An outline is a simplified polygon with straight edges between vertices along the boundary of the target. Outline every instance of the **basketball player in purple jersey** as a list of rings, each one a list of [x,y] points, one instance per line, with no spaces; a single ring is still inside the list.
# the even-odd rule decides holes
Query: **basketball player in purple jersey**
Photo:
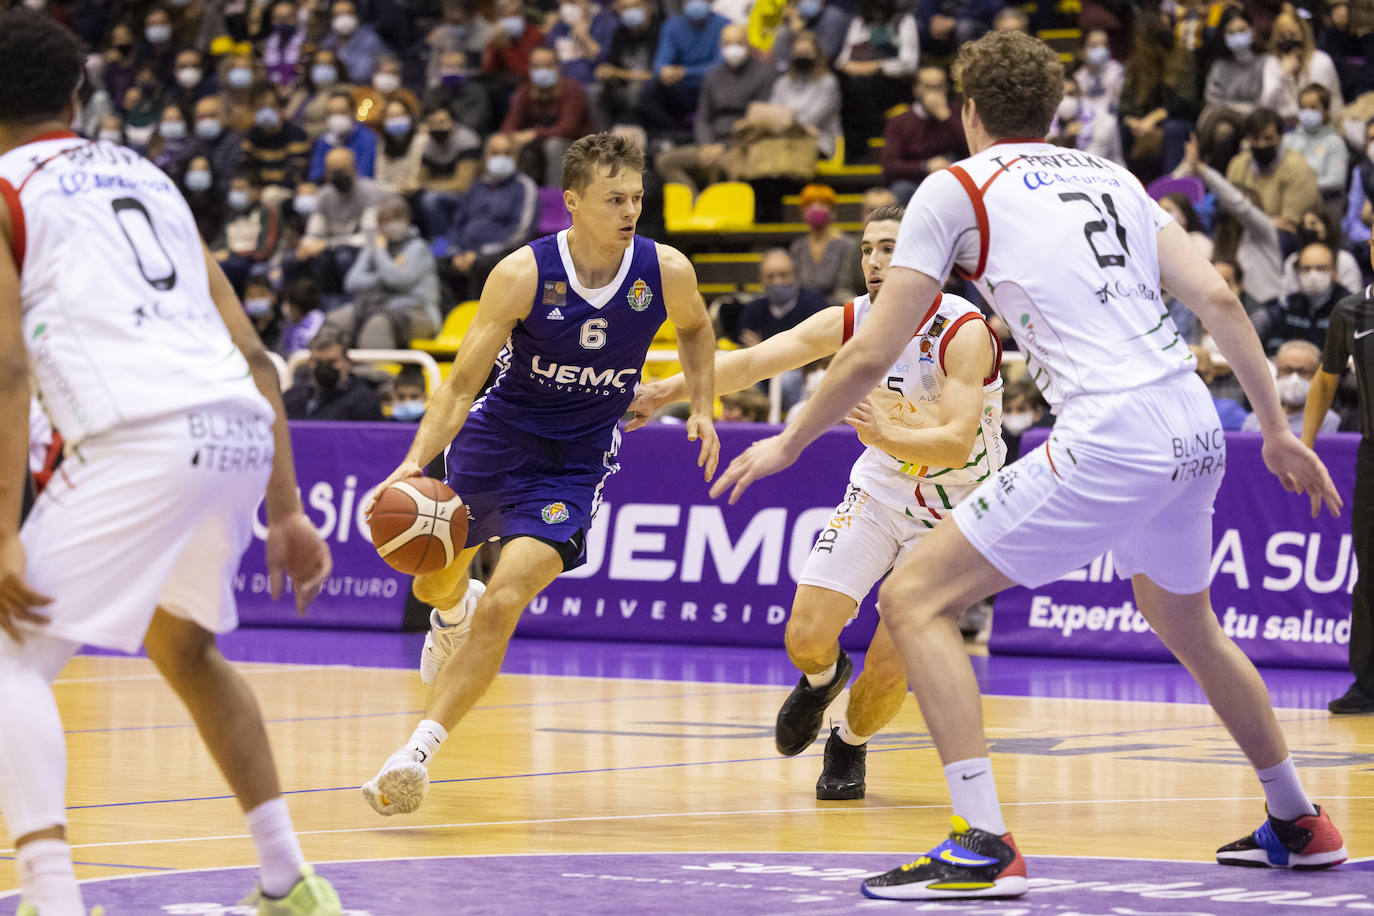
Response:
[[[435,393],[404,462],[376,491],[415,476],[446,446],[447,481],[468,505],[471,523],[465,547],[447,569],[415,578],[415,595],[435,608],[421,659],[421,679],[434,688],[422,723],[362,789],[365,800],[382,815],[416,811],[428,789],[427,764],[447,736],[494,680],[522,610],[559,574],[585,562],[585,537],[598,506],[605,479],[618,469],[619,421],[630,404],[651,341],[666,319],[675,325],[691,404],[687,438],[701,443],[698,464],[708,482],[714,474],[720,446],[711,422],[715,334],[698,292],[692,263],[677,250],[634,234],[642,206],[643,152],[629,140],[602,132],[575,141],[563,159],[563,188],[573,227],[520,248],[498,264],[483,289],[477,317],[466,334],[448,379]],[[487,586],[467,578],[467,567],[479,545],[499,537],[504,549]],[[481,388],[494,362],[498,377],[484,395]],[[459,659],[453,652],[465,638],[467,646]]]

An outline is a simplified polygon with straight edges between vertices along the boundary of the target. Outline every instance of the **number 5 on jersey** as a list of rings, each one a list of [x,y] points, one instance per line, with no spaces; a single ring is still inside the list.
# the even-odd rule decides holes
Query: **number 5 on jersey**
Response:
[[[595,350],[603,348],[607,343],[606,329],[608,325],[607,319],[601,318],[592,318],[582,324],[580,332],[580,344],[584,349]]]

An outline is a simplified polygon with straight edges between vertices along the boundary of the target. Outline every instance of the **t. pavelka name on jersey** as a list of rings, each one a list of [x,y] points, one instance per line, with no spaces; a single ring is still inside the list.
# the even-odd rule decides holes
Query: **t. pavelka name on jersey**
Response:
[[[149,175],[145,169],[141,174],[93,170],[104,167],[127,170],[146,161],[143,157],[129,149],[109,143],[87,143],[61,153],[58,158],[73,168],[61,171],[57,178],[57,187],[65,196],[77,196],[91,192],[116,190],[173,193],[178,190],[170,178]]]
[[[531,242],[538,267],[538,286],[529,316],[517,324],[498,361],[499,376],[487,396],[484,408],[509,407],[501,415],[531,433],[552,438],[593,436],[611,429],[629,406],[650,344],[666,317],[655,241],[637,235],[626,252],[615,278],[601,289],[589,290],[577,284],[564,232]]]
[[[1045,154],[999,155],[990,156],[989,161],[996,163],[1005,171],[1018,174],[1023,184],[1031,190],[1052,186],[1061,182],[1070,181],[1075,184],[1098,184],[1111,187],[1119,187],[1123,184],[1120,178],[1105,161],[1086,153],[1066,151],[1061,153]],[[1056,170],[1075,170],[1071,177],[1059,174]],[[1102,175],[1084,174],[1083,170],[1100,170]]]

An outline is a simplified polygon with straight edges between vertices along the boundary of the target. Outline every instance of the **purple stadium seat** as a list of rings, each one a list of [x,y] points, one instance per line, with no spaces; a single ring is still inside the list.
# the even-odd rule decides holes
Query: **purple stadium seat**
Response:
[[[1155,180],[1148,187],[1147,191],[1151,198],[1158,200],[1169,193],[1182,193],[1194,204],[1201,203],[1206,195],[1206,188],[1202,180],[1195,176],[1188,176],[1177,178],[1165,175]]]

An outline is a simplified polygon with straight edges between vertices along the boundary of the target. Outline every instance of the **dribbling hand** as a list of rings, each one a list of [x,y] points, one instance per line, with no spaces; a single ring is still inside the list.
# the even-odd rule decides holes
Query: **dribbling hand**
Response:
[[[22,544],[17,537],[5,539],[0,545],[0,628],[18,644],[22,644],[23,636],[19,628],[19,622],[40,625],[48,623],[48,619],[35,613],[33,608],[50,604],[52,599],[33,590],[28,584],[25,577],[26,567],[25,553]]]
[[[625,427],[627,432],[636,430],[648,424],[656,413],[664,404],[664,399],[659,395],[660,387],[657,383],[639,383],[636,389],[634,399],[626,410],[631,414],[631,418]]]
[[[1316,518],[1324,501],[1332,517],[1340,517],[1342,501],[1323,463],[1317,455],[1287,429],[1280,434],[1265,437],[1261,454],[1266,465],[1277,477],[1287,491],[1297,493],[1305,493],[1309,498],[1312,518]]]
[[[298,614],[303,615],[317,595],[332,569],[332,559],[328,547],[303,512],[298,511],[281,520],[269,522],[265,550],[271,597],[275,600],[281,596],[283,589],[283,575],[289,575],[292,580]]]
[[[380,495],[396,483],[405,480],[424,476],[423,468],[411,461],[405,461],[373,490],[364,507],[364,517],[370,519]]]
[[[693,414],[687,422],[688,441],[701,441],[701,446],[697,466],[704,468],[704,480],[709,483],[713,478],[718,465],[720,443],[710,414]]]
[[[780,435],[755,442],[749,449],[732,461],[725,472],[710,490],[710,496],[716,499],[730,489],[729,502],[732,506],[753,482],[782,470],[791,465],[798,456],[790,453]]]

